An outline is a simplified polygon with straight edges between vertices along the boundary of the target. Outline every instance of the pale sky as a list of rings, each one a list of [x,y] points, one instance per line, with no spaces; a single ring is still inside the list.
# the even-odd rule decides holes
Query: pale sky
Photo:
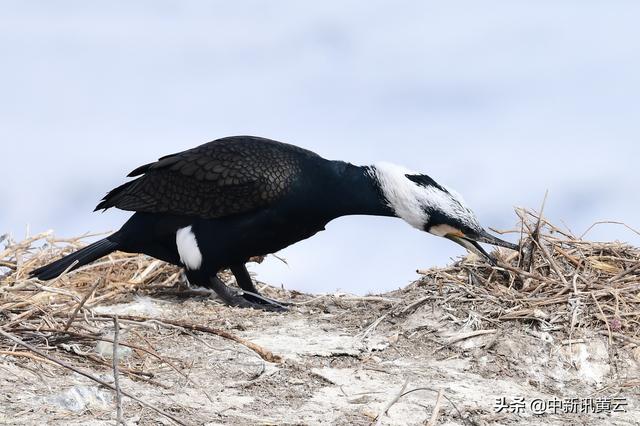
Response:
[[[367,164],[383,159],[420,171],[461,192],[486,227],[509,228],[516,223],[513,206],[537,208],[548,188],[547,217],[579,233],[599,219],[621,220],[640,229],[637,160],[640,156],[640,3],[629,1],[485,1],[433,2],[157,1],[130,2],[0,1],[0,137],[3,161],[0,170],[0,230],[21,239],[28,224],[31,233],[52,229],[61,237],[118,229],[130,212],[91,213],[105,192],[124,182],[129,170],[160,157],[227,135],[254,134],[303,146],[329,158]],[[415,269],[444,264],[464,253],[459,245],[419,232],[397,219],[350,216],[331,223],[323,233],[280,252],[289,266],[272,259],[253,269],[262,281],[303,291],[330,292],[338,289],[357,293],[378,292],[403,286],[416,278]],[[640,244],[640,237],[616,226],[603,226],[590,234],[596,239],[621,239]]]

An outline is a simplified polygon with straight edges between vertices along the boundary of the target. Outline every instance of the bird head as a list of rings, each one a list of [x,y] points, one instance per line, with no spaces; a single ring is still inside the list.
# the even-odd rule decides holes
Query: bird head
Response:
[[[429,176],[411,171],[402,167],[387,163],[377,163],[371,168],[371,172],[379,184],[381,192],[387,203],[396,215],[416,228],[458,243],[469,251],[487,259],[492,264],[496,264],[495,259],[486,252],[479,243],[484,243],[519,250],[518,246],[489,234],[480,224],[475,214],[467,205],[461,195],[454,190],[439,184]]]

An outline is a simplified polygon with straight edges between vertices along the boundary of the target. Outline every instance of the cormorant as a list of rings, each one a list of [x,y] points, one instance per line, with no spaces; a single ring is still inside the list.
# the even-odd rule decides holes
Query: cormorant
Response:
[[[56,277],[72,265],[74,270],[116,250],[147,255],[183,267],[190,284],[211,288],[229,305],[275,310],[283,309],[279,303],[260,296],[245,266],[250,257],[273,253],[323,230],[328,221],[347,215],[375,215],[401,218],[417,229],[449,239],[495,263],[493,259],[477,242],[481,242],[515,249],[519,247],[490,235],[481,227],[477,218],[458,193],[427,176],[385,162],[367,166],[356,166],[347,162],[327,160],[308,150],[292,145],[254,136],[233,136],[219,139],[182,152],[162,157],[157,161],[137,168],[127,175],[136,178],[110,191],[94,210],[113,208],[136,212],[118,231],[54,262],[34,270],[30,274],[44,281]],[[224,268],[229,267],[242,291],[233,291],[218,278],[217,273]]]

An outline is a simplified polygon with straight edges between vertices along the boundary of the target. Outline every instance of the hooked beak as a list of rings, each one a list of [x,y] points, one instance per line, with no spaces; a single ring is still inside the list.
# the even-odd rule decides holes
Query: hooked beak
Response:
[[[497,263],[496,260],[485,251],[478,243],[480,242],[508,248],[514,250],[519,250],[519,246],[500,239],[490,234],[483,229],[476,234],[470,235],[461,233],[450,233],[445,235],[445,238],[449,239],[459,244],[468,250],[482,257],[485,257],[494,267]]]

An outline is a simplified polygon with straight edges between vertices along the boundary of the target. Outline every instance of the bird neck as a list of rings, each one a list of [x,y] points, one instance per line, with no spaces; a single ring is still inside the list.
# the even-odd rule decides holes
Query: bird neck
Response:
[[[385,216],[392,217],[397,215],[388,204],[382,193],[381,189],[369,166],[356,166],[352,164],[339,161],[333,161],[332,166],[337,177],[335,184],[333,205],[335,209],[332,216],[337,217],[348,215],[364,215]]]

